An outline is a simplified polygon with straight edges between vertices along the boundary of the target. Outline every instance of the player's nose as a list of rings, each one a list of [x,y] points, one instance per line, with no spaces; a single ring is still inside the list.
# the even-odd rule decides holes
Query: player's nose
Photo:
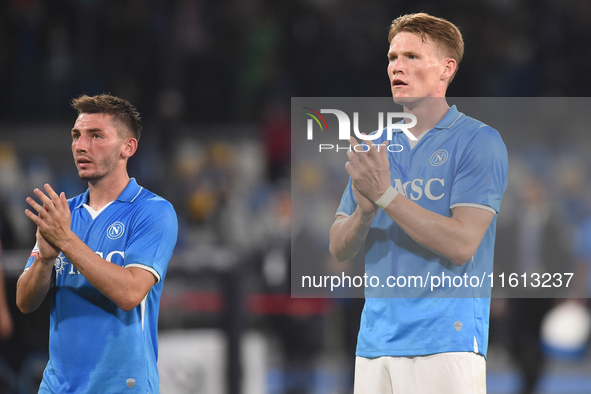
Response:
[[[89,146],[90,140],[91,139],[87,136],[82,135],[78,137],[78,139],[74,142],[75,146],[75,150],[78,151],[87,151]]]
[[[393,75],[401,74],[404,73],[405,66],[404,65],[403,59],[401,59],[399,58],[392,62],[391,63],[391,70]]]
[[[389,76],[391,80],[393,80],[397,77],[399,77],[404,74],[404,70],[400,63],[398,61],[391,63],[388,67],[388,76]]]

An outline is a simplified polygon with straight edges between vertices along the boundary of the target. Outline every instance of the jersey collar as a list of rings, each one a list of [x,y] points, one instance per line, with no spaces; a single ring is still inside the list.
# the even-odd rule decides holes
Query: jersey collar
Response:
[[[130,180],[128,184],[121,194],[119,196],[116,200],[123,202],[133,202],[134,200],[139,194],[143,188],[137,184],[137,182],[134,178],[130,178]]]
[[[457,121],[458,121],[463,114],[457,110],[456,105],[453,105],[447,112],[443,118],[438,122],[434,128],[435,129],[448,129],[452,127],[455,123]]]
[[[131,178],[128,184],[120,195],[118,196],[117,201],[132,203],[144,187],[139,186],[135,178]],[[79,205],[75,208],[79,208],[88,202],[89,194],[88,188],[84,193],[81,199]]]

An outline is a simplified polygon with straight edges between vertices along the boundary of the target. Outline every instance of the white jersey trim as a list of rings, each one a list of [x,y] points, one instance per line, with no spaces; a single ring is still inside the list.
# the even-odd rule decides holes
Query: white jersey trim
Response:
[[[410,148],[411,148],[411,150],[415,148],[415,147],[419,142],[428,132],[432,130],[433,129],[428,129],[423,132],[418,136],[416,136],[416,140],[412,140],[407,136]]]
[[[132,198],[130,202],[134,202],[134,201],[139,195],[143,189],[143,187],[140,187],[140,189],[136,195]]]
[[[140,304],[141,316],[141,320],[142,332],[144,329],[145,311],[145,307],[147,299],[147,295],[146,295]]]
[[[456,207],[463,206],[477,208],[485,210],[490,212],[496,215],[498,213],[494,208],[484,205],[480,204],[468,203],[456,203],[451,206],[450,209],[452,209]]]
[[[93,220],[97,218],[101,212],[102,212],[110,205],[111,205],[113,201],[111,201],[98,210],[94,210],[93,208],[86,204],[83,204],[84,208],[88,211],[91,216]]]
[[[342,216],[346,217],[346,218],[350,217],[350,215],[342,211],[338,211],[337,213],[336,211],[335,217]]]
[[[156,270],[151,267],[141,264],[133,263],[135,264],[129,264],[125,266],[124,267],[124,268],[135,267],[141,268],[152,273],[157,279],[157,283],[161,280],[160,276]]]

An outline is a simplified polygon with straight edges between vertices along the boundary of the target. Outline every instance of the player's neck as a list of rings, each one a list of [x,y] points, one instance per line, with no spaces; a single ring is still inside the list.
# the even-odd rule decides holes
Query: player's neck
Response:
[[[117,199],[118,197],[123,191],[128,184],[130,179],[126,172],[124,175],[105,177],[95,181],[88,181],[89,191],[88,205],[97,211],[107,204]]]
[[[417,137],[426,131],[431,129],[436,126],[439,121],[443,118],[450,108],[446,101],[445,97],[433,97],[421,101],[420,104],[413,106],[410,108],[405,107],[405,112],[409,112],[416,116],[417,120],[417,124],[412,128],[409,129],[414,136]]]

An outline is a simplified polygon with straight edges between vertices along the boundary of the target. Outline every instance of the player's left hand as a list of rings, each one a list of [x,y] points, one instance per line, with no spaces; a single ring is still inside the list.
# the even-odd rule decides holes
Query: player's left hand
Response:
[[[48,183],[43,186],[47,194],[37,188],[33,191],[43,205],[40,204],[31,197],[27,197],[26,201],[37,213],[37,215],[27,208],[24,213],[38,226],[39,230],[45,239],[59,249],[61,249],[60,244],[67,239],[71,233],[70,224],[71,220],[69,207],[64,191],[59,196]]]
[[[346,152],[349,159],[345,167],[359,191],[363,195],[373,202],[377,201],[385,192],[391,184],[390,175],[390,166],[388,156],[387,147],[389,143],[387,140],[378,145],[373,144],[369,140],[363,151],[360,148],[358,153],[353,148],[357,146],[361,146],[355,138],[351,137],[349,141],[353,150]]]

